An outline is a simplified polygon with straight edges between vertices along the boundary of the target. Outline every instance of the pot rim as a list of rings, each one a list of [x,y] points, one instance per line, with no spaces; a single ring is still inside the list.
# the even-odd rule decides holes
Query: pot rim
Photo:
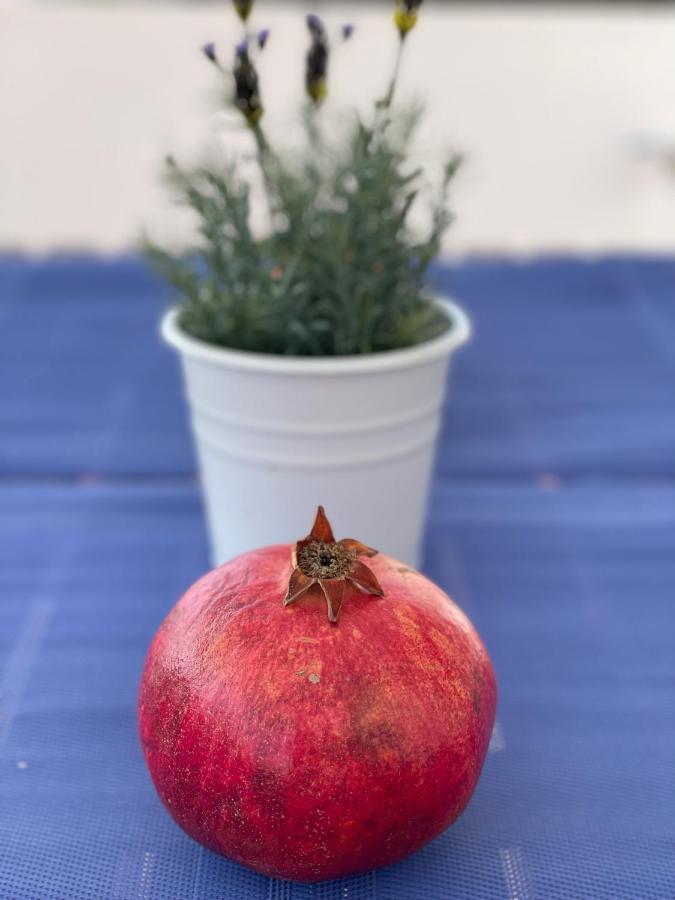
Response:
[[[348,374],[367,374],[413,367],[430,363],[447,356],[468,340],[471,335],[471,323],[465,311],[451,300],[436,295],[435,301],[444,311],[452,326],[440,336],[416,345],[401,349],[340,356],[310,357],[290,356],[238,350],[210,344],[187,334],[179,325],[179,307],[172,307],[162,317],[160,331],[165,341],[183,355],[192,359],[221,367],[264,373],[272,373],[282,375],[303,375],[330,376]]]

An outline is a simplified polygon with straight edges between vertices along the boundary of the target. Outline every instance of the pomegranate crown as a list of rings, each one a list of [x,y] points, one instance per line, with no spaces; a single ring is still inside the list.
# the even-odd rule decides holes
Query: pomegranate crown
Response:
[[[368,594],[384,596],[384,592],[372,570],[361,561],[359,557],[374,557],[378,552],[359,541],[349,538],[336,541],[323,507],[319,505],[313,526],[308,535],[295,544],[292,555],[292,569],[284,602],[285,607],[312,593],[324,597],[327,605],[328,619],[336,624],[341,607],[349,592],[355,589]]]

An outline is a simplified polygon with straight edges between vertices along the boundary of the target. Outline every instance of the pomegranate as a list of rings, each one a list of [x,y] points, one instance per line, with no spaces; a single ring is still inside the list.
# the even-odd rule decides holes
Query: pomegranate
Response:
[[[477,783],[495,719],[496,687],[489,656],[468,619],[436,585],[406,566],[351,539],[336,541],[321,507],[311,533],[294,546],[275,546],[247,553],[201,578],[181,599],[159,629],[149,651],[141,683],[139,707],[140,733],[147,763],[159,795],[178,825],[204,846],[266,874],[297,881],[316,881],[361,872],[391,863],[422,847],[461,815]]]

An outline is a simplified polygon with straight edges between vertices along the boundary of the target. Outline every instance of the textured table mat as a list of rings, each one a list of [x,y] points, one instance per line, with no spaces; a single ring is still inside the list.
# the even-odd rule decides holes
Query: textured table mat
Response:
[[[431,507],[426,568],[471,615],[492,654],[501,688],[498,719],[483,777],[468,811],[455,826],[410,860],[365,876],[310,887],[273,881],[205,852],[183,835],[164,812],[146,774],[135,730],[135,695],[144,653],[156,626],[185,587],[206,567],[206,548],[175,362],[152,338],[162,293],[135,261],[65,260],[36,264],[17,259],[0,263],[0,687],[0,899],[5,900],[566,900],[671,900],[675,895],[675,427],[673,416],[675,364],[675,263],[662,261],[546,262],[523,265],[474,263],[443,273],[477,320],[477,340],[458,358]]]

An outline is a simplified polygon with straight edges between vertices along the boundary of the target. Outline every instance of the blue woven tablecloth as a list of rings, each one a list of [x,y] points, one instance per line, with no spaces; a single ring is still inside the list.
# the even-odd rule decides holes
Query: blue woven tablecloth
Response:
[[[394,867],[345,881],[307,886],[272,881],[204,851],[182,834],[161,807],[144,768],[135,728],[135,698],[140,669],[151,635],[179,594],[208,564],[176,361],[154,336],[164,291],[135,259],[64,258],[39,262],[7,257],[0,260],[0,900],[536,900],[674,900],[675,889],[675,260],[616,259],[599,261],[475,262],[436,271],[437,279],[468,308],[475,322],[475,341],[457,356],[431,504],[426,569],[471,615],[492,654],[500,685],[499,717],[483,776],[469,809],[457,824],[421,852]]]

